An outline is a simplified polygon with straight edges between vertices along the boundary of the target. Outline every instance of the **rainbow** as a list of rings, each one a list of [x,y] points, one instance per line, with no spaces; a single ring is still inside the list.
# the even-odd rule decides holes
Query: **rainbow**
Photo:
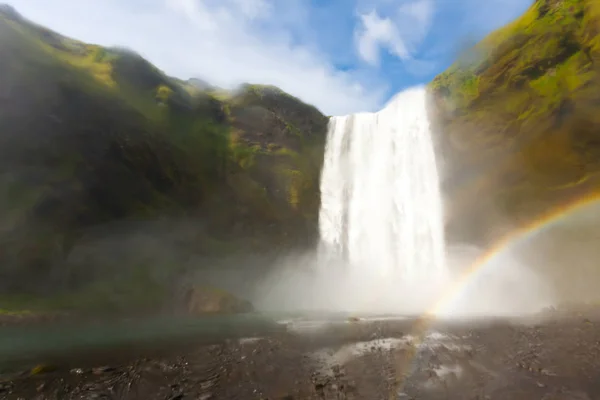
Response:
[[[452,284],[440,297],[431,308],[416,320],[412,330],[412,335],[416,339],[400,370],[405,375],[396,381],[396,389],[390,398],[400,391],[406,379],[410,373],[410,368],[407,368],[414,360],[420,344],[422,343],[431,325],[445,306],[452,302],[469,284],[477,274],[488,266],[493,265],[492,260],[496,257],[515,244],[533,236],[541,230],[580,209],[600,201],[600,193],[594,192],[581,196],[572,198],[558,206],[552,208],[535,219],[517,229],[512,231],[499,239],[470,265],[457,281]]]
[[[562,204],[554,207],[538,216],[537,218],[515,230],[505,235],[498,240],[486,251],[471,264],[456,282],[451,285],[434,304],[432,308],[426,312],[424,316],[431,317],[437,316],[443,308],[457,297],[479,272],[487,266],[492,265],[491,261],[497,256],[504,253],[506,249],[511,247],[515,244],[529,238],[550,225],[570,215],[574,212],[599,201],[600,201],[600,193],[589,193],[582,197],[571,198]]]

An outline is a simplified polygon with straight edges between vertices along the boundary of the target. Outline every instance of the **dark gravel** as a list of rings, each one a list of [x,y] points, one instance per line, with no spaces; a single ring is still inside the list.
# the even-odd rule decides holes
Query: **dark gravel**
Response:
[[[141,400],[240,399],[411,399],[586,400],[600,399],[600,312],[594,307],[578,307],[545,313],[535,320],[490,320],[424,323],[420,321],[353,322],[312,333],[280,333],[267,338],[225,341],[211,345],[191,344],[185,348],[174,348],[161,356],[135,357],[118,364],[105,365],[102,357],[89,361],[87,367],[63,364],[34,374],[30,372],[5,377],[0,382],[0,399],[137,399]],[[415,336],[428,332],[420,346],[406,338],[407,334]],[[390,338],[404,338],[405,342],[390,345]]]

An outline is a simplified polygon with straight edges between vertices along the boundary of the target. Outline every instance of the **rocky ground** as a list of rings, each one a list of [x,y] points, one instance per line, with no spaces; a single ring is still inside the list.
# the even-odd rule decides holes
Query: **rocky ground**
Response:
[[[426,399],[587,400],[600,399],[600,310],[580,308],[548,311],[538,318],[525,320],[489,319],[457,321],[391,320],[356,320],[326,325],[293,323],[287,331],[267,337],[226,340],[218,344],[185,346],[158,356],[135,357],[118,363],[109,363],[101,357],[81,366],[66,364],[50,370],[39,369],[16,375],[6,375],[0,383],[0,399],[22,399],[171,399]]]

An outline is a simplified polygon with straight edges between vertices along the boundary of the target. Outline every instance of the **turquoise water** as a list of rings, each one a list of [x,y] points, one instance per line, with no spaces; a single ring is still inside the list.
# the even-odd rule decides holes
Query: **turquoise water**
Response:
[[[79,324],[59,323],[46,326],[12,327],[0,327],[0,366],[36,360],[67,354],[80,354],[90,350],[96,351],[104,349],[109,350],[115,348],[150,345],[154,343],[180,343],[186,340],[217,343],[227,339],[234,339],[252,336],[265,336],[285,329],[273,319],[261,314],[242,314],[233,316],[179,317],[158,317],[125,321]]]
[[[151,348],[195,342],[208,343],[221,343],[225,340],[267,336],[287,330],[292,333],[300,333],[304,331],[347,322],[349,317],[357,316],[366,321],[404,318],[400,316],[384,315],[357,315],[339,312],[313,312],[254,313],[222,316],[186,317],[161,317],[80,324],[66,322],[43,326],[16,326],[0,327],[0,371],[13,370],[55,358],[84,357],[88,354],[101,354],[136,348]]]

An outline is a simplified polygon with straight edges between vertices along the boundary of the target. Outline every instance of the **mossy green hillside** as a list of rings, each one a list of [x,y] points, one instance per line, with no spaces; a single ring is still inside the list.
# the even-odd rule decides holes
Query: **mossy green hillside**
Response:
[[[67,262],[70,254],[88,234],[89,229],[112,222],[177,218],[188,219],[199,230],[186,239],[186,251],[216,252],[237,250],[240,243],[266,247],[310,242],[314,238],[318,203],[318,176],[321,163],[327,120],[318,110],[272,86],[248,85],[233,93],[206,86],[199,80],[185,81],[169,77],[137,54],[127,49],[105,48],[71,39],[26,20],[8,7],[1,7],[0,15],[0,194],[2,225],[0,232],[0,291],[5,292],[78,285],[71,277],[85,275]],[[122,270],[148,270],[123,264]]]
[[[597,179],[600,168],[600,114],[596,111],[600,100],[600,3],[593,0],[538,0],[519,19],[491,34],[448,70],[434,79],[430,86],[435,106],[434,115],[439,132],[440,149],[445,160],[445,185],[451,206],[451,218],[465,220],[467,209],[473,222],[464,234],[470,237],[479,237],[494,224],[502,221],[507,227],[526,222],[560,202],[589,190],[595,191],[600,185]]]

